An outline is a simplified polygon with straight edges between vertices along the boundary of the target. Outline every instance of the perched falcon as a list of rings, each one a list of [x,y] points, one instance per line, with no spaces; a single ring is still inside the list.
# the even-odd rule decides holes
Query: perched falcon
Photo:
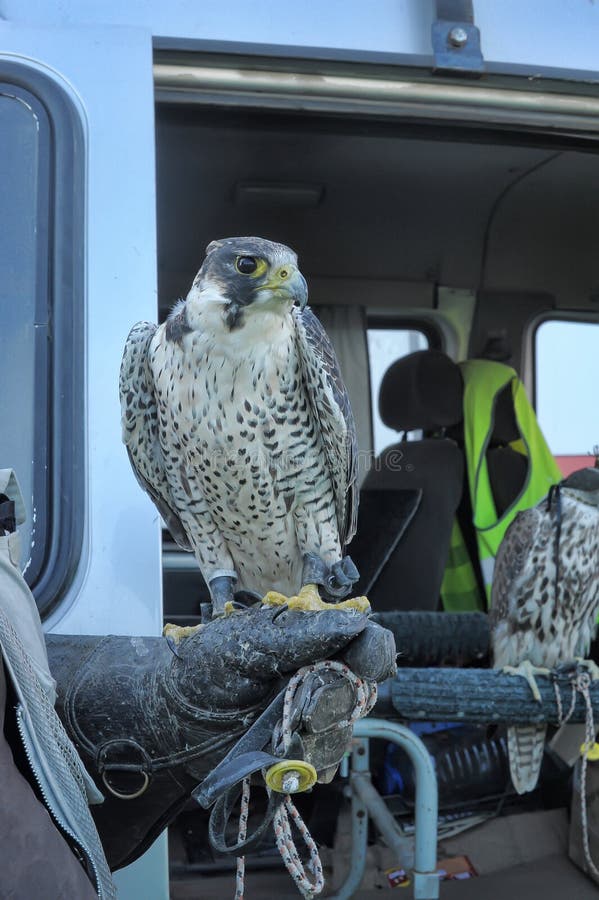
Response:
[[[357,503],[355,427],[349,399],[330,340],[307,304],[307,285],[297,265],[297,256],[290,248],[254,236],[213,241],[185,301],[180,301],[162,326],[140,321],[131,331],[125,346],[120,375],[123,436],[135,474],[156,505],[178,545],[194,553],[211,593],[214,615],[220,614],[238,589],[262,596],[269,590],[295,595],[302,585],[320,584],[328,595],[337,599],[346,595],[359,574],[344,552],[356,529]]]
[[[549,495],[534,507],[518,514],[507,531],[496,558],[491,597],[491,634],[494,666],[526,676],[538,700],[538,689],[534,681],[534,672],[552,670],[556,665],[585,657],[594,634],[599,606],[599,468],[589,468],[575,472],[550,491]],[[546,727],[543,723],[508,728],[508,748],[512,781],[519,794],[533,790],[537,782],[543,756]]]

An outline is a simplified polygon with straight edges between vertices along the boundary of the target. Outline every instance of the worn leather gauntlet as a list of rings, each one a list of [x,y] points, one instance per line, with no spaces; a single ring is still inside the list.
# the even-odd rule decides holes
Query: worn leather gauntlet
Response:
[[[112,870],[129,864],[144,852],[193,795],[204,806],[217,803],[210,831],[212,841],[221,851],[234,852],[240,848],[219,846],[240,779],[269,765],[281,752],[271,740],[282,715],[284,689],[295,671],[307,665],[329,659],[343,660],[354,674],[369,682],[383,681],[395,672],[395,646],[392,634],[362,614],[348,610],[302,611],[253,608],[210,623],[174,648],[163,638],[127,637],[47,636],[50,667],[58,685],[57,710],[85,764],[106,799],[92,810]],[[330,780],[352,736],[348,718],[357,700],[351,682],[335,671],[318,671],[308,675],[295,695],[291,717],[293,736],[286,756],[304,760],[316,769],[320,780]],[[248,850],[261,834],[249,837],[242,849]]]

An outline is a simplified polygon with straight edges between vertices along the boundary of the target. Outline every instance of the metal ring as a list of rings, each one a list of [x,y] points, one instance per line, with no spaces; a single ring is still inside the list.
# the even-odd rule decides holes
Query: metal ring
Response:
[[[120,792],[111,786],[106,777],[106,771],[102,771],[102,781],[109,792],[119,799],[124,800],[131,800],[136,799],[143,795],[149,786],[150,780],[148,773],[144,771],[140,771],[139,775],[142,775],[144,780],[141,787],[136,792],[129,794]]]
[[[338,585],[337,578],[333,573],[332,575],[327,576],[325,584],[323,585],[327,593],[335,600],[341,599],[351,591],[351,582],[348,586]]]

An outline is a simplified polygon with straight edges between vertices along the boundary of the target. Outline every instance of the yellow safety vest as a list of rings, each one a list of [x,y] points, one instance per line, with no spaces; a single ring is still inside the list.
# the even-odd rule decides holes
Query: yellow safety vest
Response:
[[[500,544],[509,525],[519,511],[532,507],[546,495],[551,485],[560,481],[562,476],[541,431],[523,385],[514,369],[503,364],[486,360],[470,360],[460,364],[464,382],[463,414],[464,428],[464,446],[474,526],[486,597],[481,597],[476,578],[457,520],[453,527],[450,550],[441,591],[444,609],[451,611],[468,611],[487,608],[489,602],[495,558]],[[515,414],[521,438],[509,445],[528,459],[528,474],[522,490],[511,506],[498,518],[491,489],[486,458],[486,453],[493,430],[495,404],[498,396],[507,383],[511,383]]]

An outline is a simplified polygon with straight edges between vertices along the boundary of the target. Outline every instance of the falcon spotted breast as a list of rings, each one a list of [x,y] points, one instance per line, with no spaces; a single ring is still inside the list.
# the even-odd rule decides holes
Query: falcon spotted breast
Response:
[[[194,553],[211,594],[214,615],[220,614],[241,588],[260,597],[272,590],[291,596],[303,586],[319,584],[328,597],[342,598],[359,575],[344,550],[355,532],[357,511],[356,440],[353,416],[333,348],[320,323],[307,306],[307,285],[297,266],[297,255],[286,246],[255,237],[214,240],[185,300],[180,302],[161,326],[142,321],[133,327],[125,346],[120,375],[123,436],[135,474],[156,505],[178,545]]]
[[[526,676],[538,700],[538,689],[534,681],[534,672],[551,670],[557,665],[587,656],[595,630],[599,603],[599,469],[590,468],[575,472],[553,489],[548,496],[534,507],[519,513],[509,527],[498,551],[493,579],[491,602],[491,637],[494,666]],[[511,777],[516,790],[521,793],[533,790],[537,782],[543,756],[546,728],[543,723],[508,728],[508,747]]]

